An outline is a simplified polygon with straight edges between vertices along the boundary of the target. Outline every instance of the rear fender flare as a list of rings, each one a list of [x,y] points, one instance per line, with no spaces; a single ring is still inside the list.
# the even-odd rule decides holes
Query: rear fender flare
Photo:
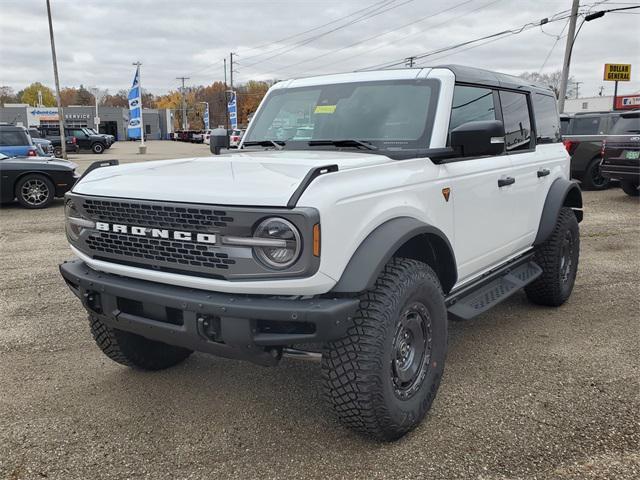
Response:
[[[562,207],[571,207],[579,223],[583,218],[583,211],[581,210],[583,206],[581,191],[576,181],[572,181],[561,178],[557,178],[552,184],[546,197],[536,237],[534,241],[534,246],[539,245],[545,242],[552,232]]]

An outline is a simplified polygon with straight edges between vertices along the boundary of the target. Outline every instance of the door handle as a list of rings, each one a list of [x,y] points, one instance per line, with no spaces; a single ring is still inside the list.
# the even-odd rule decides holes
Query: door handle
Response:
[[[515,178],[511,177],[505,177],[507,178],[502,178],[498,180],[498,186],[499,188],[510,185],[515,183]]]
[[[550,170],[545,168],[546,169],[541,169],[537,171],[537,177],[539,178],[544,177],[550,174]]]

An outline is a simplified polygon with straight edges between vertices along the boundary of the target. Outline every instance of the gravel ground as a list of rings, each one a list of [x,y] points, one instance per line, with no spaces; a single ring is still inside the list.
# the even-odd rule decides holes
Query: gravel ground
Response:
[[[44,211],[26,211],[12,204],[0,210],[0,477],[11,479],[67,479],[138,478],[163,479],[247,478],[323,478],[632,479],[640,478],[640,250],[640,204],[616,189],[603,192],[586,192],[580,269],[573,297],[558,310],[529,305],[522,293],[473,321],[451,324],[449,356],[443,382],[433,407],[421,427],[394,444],[377,444],[352,434],[336,423],[320,400],[318,365],[285,361],[276,369],[196,354],[178,367],[158,373],[135,372],[109,361],[92,342],[83,309],[59,276],[56,265],[71,256],[64,237],[62,201]],[[207,146],[150,141],[148,159],[207,154]],[[122,143],[101,156],[75,155],[82,168],[95,159],[119,158],[123,161],[140,161],[142,157],[134,154],[135,144]]]

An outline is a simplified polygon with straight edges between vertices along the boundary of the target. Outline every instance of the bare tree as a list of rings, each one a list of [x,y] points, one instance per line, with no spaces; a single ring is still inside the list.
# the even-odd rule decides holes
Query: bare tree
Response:
[[[558,70],[556,71],[542,74],[537,72],[524,72],[519,75],[522,78],[533,83],[536,83],[551,88],[554,92],[557,99],[559,95],[562,72]],[[568,81],[568,85],[566,97],[571,98],[575,92],[575,79],[571,76]]]

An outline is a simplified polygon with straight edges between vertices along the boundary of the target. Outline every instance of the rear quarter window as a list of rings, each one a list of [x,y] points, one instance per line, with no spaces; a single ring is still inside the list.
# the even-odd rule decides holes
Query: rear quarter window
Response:
[[[557,108],[557,103],[555,97],[550,95],[545,95],[536,93],[533,97],[533,105],[536,127],[536,138],[538,144],[545,143],[552,143],[559,142],[561,137],[560,126],[560,120]]]
[[[16,146],[31,145],[32,143],[25,132],[21,130],[0,130],[0,145],[5,146]]]

